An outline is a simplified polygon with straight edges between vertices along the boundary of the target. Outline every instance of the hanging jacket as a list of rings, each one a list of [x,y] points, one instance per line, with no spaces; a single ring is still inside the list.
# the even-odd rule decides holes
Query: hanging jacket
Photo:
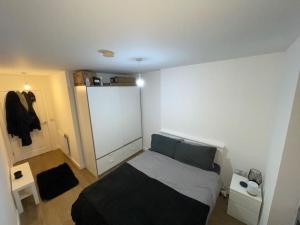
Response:
[[[30,125],[32,122],[32,120],[28,113],[22,104],[16,92],[12,91],[9,91],[6,96],[5,106],[6,110],[7,131],[12,137],[15,136],[19,137],[22,141],[22,146],[27,146],[31,144],[32,142],[30,135]]]
[[[41,130],[41,128],[40,121],[33,107],[33,104],[36,100],[35,95],[30,91],[27,93],[23,91],[22,93],[25,98],[27,102],[28,108],[28,112],[31,118],[32,122],[30,125],[30,127],[31,131],[35,129]]]

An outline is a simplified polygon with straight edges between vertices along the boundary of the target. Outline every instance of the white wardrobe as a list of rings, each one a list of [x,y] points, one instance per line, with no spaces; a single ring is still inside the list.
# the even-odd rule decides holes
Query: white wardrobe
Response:
[[[136,153],[142,149],[141,113],[140,100],[140,91],[138,87],[134,86],[93,87],[79,86],[75,86],[75,95],[78,115],[84,155],[86,166],[89,171],[96,176],[102,174],[118,164]]]

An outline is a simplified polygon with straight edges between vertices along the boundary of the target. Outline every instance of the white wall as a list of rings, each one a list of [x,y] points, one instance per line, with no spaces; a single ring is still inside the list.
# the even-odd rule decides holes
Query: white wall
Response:
[[[289,225],[293,223],[300,198],[299,164],[299,139],[299,114],[300,90],[298,82],[297,96],[294,100],[300,66],[300,38],[285,52],[281,53],[228,60],[224,61],[166,69],[143,75],[147,86],[142,91],[144,143],[145,147],[150,147],[150,135],[156,132],[161,128],[171,129],[195,136],[217,139],[224,142],[228,150],[228,156],[233,167],[247,170],[251,167],[256,167],[264,172],[264,201],[260,225]],[[161,102],[161,113],[158,109]],[[161,119],[161,124],[157,123]]]
[[[207,138],[221,141],[225,144],[228,151],[228,160],[224,170],[226,179],[224,184],[229,184],[232,168],[237,168],[247,171],[253,167],[258,169],[264,172],[271,137],[271,130],[274,117],[273,111],[276,107],[279,94],[278,90],[284,78],[282,72],[282,53],[249,57],[209,63],[166,69],[161,71],[161,123],[162,128],[172,130],[193,136]]]
[[[69,84],[70,82],[69,78],[66,73],[56,74],[51,76],[51,83],[53,103],[57,129],[68,135],[70,143],[70,149],[71,153],[70,157],[73,161],[78,167],[82,168],[84,167],[84,163],[82,155],[81,144],[77,119],[76,112],[74,112],[75,105],[74,100],[74,96],[72,96],[73,90],[69,90],[72,88]]]
[[[267,163],[266,182],[265,189],[264,206],[261,219],[261,224],[279,225],[284,224],[293,224],[293,221],[299,199],[299,191],[300,183],[298,178],[299,164],[299,148],[300,144],[298,140],[300,131],[299,126],[299,118],[297,122],[297,113],[299,117],[299,103],[300,99],[299,94],[299,80],[296,95],[295,94],[295,90],[297,85],[298,75],[300,71],[300,37],[285,53],[285,63],[284,72],[286,79],[283,85],[278,109],[278,116],[276,122],[271,149],[269,153],[269,159]],[[294,102],[293,111],[291,115],[293,101]]]
[[[1,189],[0,194],[0,224],[7,225],[17,225],[18,217],[18,216],[13,200],[11,193],[11,189],[9,173],[9,167],[6,147],[4,143],[3,135],[1,129],[0,130],[0,185]]]
[[[142,109],[142,115],[143,137],[143,148],[146,149],[150,148],[151,144],[151,135],[159,131],[161,127],[161,105],[160,98],[161,100],[160,85],[160,71],[155,71],[153,72],[146,73],[142,75],[142,76],[145,81],[145,86],[141,89]]]

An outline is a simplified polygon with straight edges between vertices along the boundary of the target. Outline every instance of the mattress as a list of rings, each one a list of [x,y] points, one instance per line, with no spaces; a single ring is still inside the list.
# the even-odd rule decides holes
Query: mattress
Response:
[[[148,176],[159,181],[177,191],[182,194],[201,202],[209,206],[210,206],[210,213],[214,207],[221,188],[221,181],[220,177],[216,172],[203,170],[180,162],[156,152],[150,151],[146,151],[127,162],[134,167]]]

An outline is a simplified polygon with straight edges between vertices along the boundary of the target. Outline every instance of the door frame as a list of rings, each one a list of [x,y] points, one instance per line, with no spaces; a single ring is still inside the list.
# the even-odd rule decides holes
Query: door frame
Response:
[[[9,138],[9,134],[7,134],[5,116],[5,107],[1,108],[0,109],[1,118],[0,119],[0,129],[2,130],[4,139],[4,143],[8,152],[9,159],[12,165],[20,161],[25,160],[29,158],[37,156],[50,151],[54,149],[55,143],[55,142],[52,138],[50,126],[50,122],[51,120],[46,105],[46,100],[44,91],[43,91],[39,89],[32,89],[31,91],[35,92],[36,91],[41,93],[42,100],[41,104],[44,109],[45,113],[45,117],[46,121],[39,121],[41,122],[41,126],[43,126],[43,123],[47,123],[47,125],[43,127],[47,129],[49,141],[49,148],[46,148],[46,150],[39,152],[42,149],[38,149],[33,152],[38,152],[32,154],[32,150],[28,155],[24,154],[22,158],[23,159],[17,159],[15,155],[14,149],[12,146],[11,139]],[[0,90],[0,93],[8,93],[6,92],[11,91],[13,90],[11,89],[4,90]],[[12,91],[17,91],[18,90],[14,90]],[[20,90],[18,91],[22,91],[24,90]]]

